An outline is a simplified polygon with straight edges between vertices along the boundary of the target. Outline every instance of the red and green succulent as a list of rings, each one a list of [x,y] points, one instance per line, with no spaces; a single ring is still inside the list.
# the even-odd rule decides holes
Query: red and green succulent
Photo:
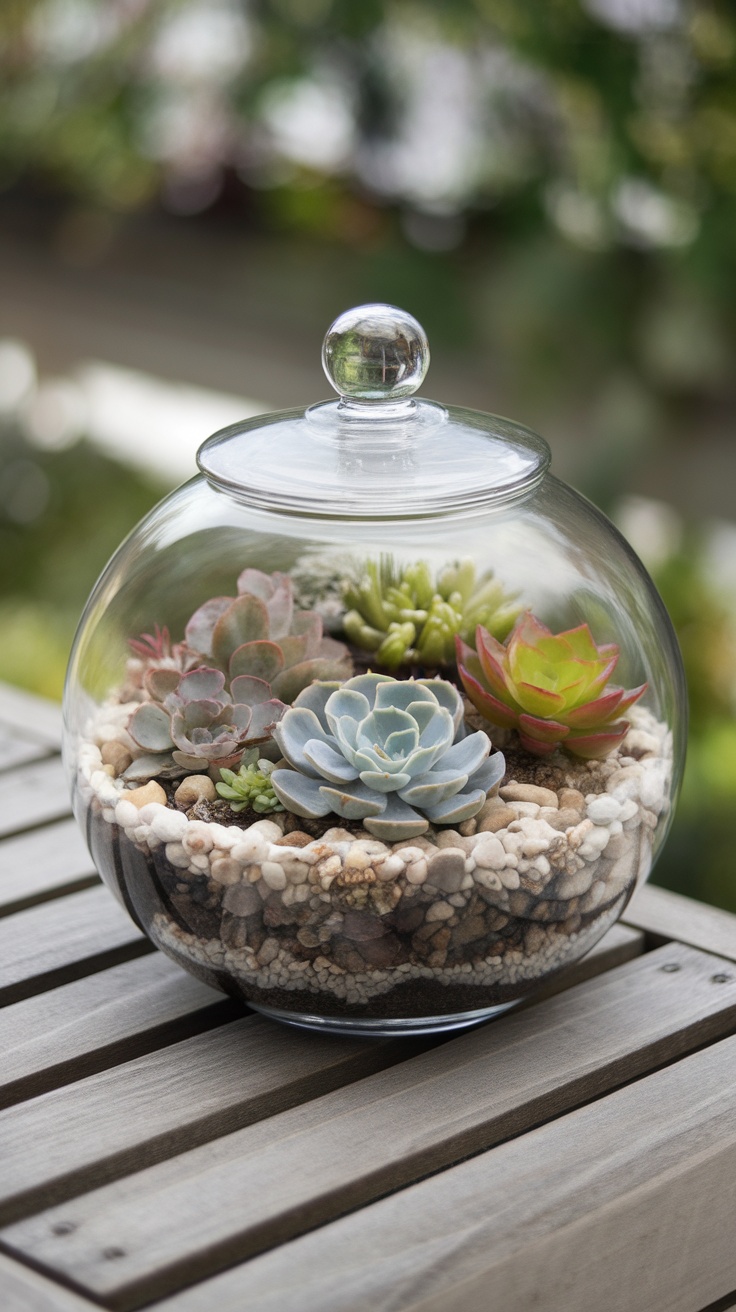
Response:
[[[630,725],[620,716],[644,694],[647,684],[628,691],[609,684],[619,658],[619,647],[612,643],[596,645],[587,623],[555,635],[528,610],[519,618],[506,644],[500,642],[479,625],[476,632],[476,651],[457,638],[458,669],[468,698],[482,715],[494,725],[517,730],[522,746],[536,755],[550,755],[559,747],[580,758],[601,759],[610,753],[624,737]]]

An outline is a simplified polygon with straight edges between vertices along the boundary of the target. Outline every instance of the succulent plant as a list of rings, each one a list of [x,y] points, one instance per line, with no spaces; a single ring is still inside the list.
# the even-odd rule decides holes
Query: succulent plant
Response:
[[[146,752],[146,756],[136,758],[125,773],[125,779],[150,778],[160,774],[168,775],[217,766],[221,768],[239,764],[245,748],[270,741],[273,726],[286,708],[282,702],[272,697],[270,685],[264,680],[245,673],[232,679],[229,694],[225,689],[225,675],[219,670],[202,667],[181,676],[174,670],[155,670],[147,672],[145,685],[153,700],[145,702],[135,710],[128,725],[129,736]]]
[[[221,781],[216,784],[217,794],[230,803],[231,810],[236,813],[242,812],[246,807],[251,807],[255,812],[265,815],[285,809],[274,792],[270,777],[274,767],[273,763],[265,759],[258,759],[258,753],[256,749],[246,754],[237,773],[227,768],[220,769]]]
[[[458,669],[468,698],[482,715],[493,724],[517,730],[523,747],[536,755],[550,755],[558,746],[581,758],[600,759],[609,754],[624,737],[630,725],[618,717],[641,697],[647,685],[628,691],[608,685],[620,656],[617,644],[596,645],[587,623],[555,635],[528,610],[519,618],[506,645],[499,642],[480,625],[476,634],[476,652],[459,638],[457,642]]]
[[[472,560],[445,567],[434,579],[427,563],[423,561],[399,571],[390,557],[383,557],[380,562],[367,561],[359,581],[344,584],[344,598],[349,609],[342,620],[345,634],[357,647],[375,653],[377,663],[389,670],[418,663],[428,669],[439,669],[454,664],[456,635],[469,641],[480,622],[500,639],[508,634],[520,610],[489,572],[478,580]]]
[[[302,692],[274,729],[274,737],[291,769],[277,767],[271,775],[272,788],[288,810],[304,817],[321,817],[333,812],[346,819],[360,819],[369,832],[389,841],[418,836],[432,824],[455,824],[476,815],[490,790],[503,776],[505,764],[499,752],[490,757],[491,741],[482,730],[465,736],[462,698],[453,685],[443,680],[397,680],[387,675],[369,673],[352,678],[345,683],[317,682]]]
[[[268,574],[250,568],[243,571],[237,581],[238,597],[215,597],[200,606],[186,625],[185,647],[200,654],[200,659],[216,665],[232,680],[247,675],[269,682],[275,696],[290,703],[298,693],[315,679],[344,679],[352,674],[352,664],[345,645],[323,635],[323,618],[314,611],[295,610],[292,583],[288,576],[278,573]]]

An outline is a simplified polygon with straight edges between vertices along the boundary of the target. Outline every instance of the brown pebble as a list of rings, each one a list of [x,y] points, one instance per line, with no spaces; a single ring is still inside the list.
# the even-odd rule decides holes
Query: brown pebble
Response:
[[[566,807],[560,809],[552,815],[545,817],[552,828],[561,831],[577,826],[582,820],[581,812]]]
[[[342,927],[342,932],[345,937],[351,940],[358,941],[369,940],[382,937],[386,933],[386,929],[379,918],[367,912],[348,910],[345,915]]]
[[[299,929],[296,936],[298,940],[304,947],[311,948],[319,947],[321,942],[319,936],[314,929],[307,925]]]
[[[539,806],[558,807],[558,795],[554,790],[531,784],[512,782],[500,789],[500,794],[505,801],[513,801],[533,803]]]
[[[579,812],[583,812],[585,807],[585,800],[584,796],[579,790],[570,788],[563,788],[559,794],[559,808],[573,809]]]
[[[429,863],[427,878],[435,887],[445,892],[458,892],[461,886],[465,875],[465,854],[462,849],[446,848],[435,855]]]
[[[135,789],[124,792],[121,796],[123,800],[130,802],[139,809],[151,803],[167,804],[167,796],[163,787],[154,780],[150,780],[147,784]]]
[[[211,876],[217,882],[224,885],[231,885],[240,881],[242,874],[242,868],[238,862],[232,858],[221,858],[212,862],[211,867]]]
[[[491,812],[480,820],[478,827],[478,832],[485,832],[494,833],[506,828],[518,818],[517,811],[509,807],[501,806]]]
[[[224,909],[236,916],[246,917],[261,909],[261,899],[255,885],[239,883],[228,887],[224,895],[222,904]]]
[[[272,937],[268,937],[264,941],[257,955],[257,959],[261,965],[267,965],[274,961],[279,954],[280,949],[278,940]]]
[[[478,825],[478,821],[476,817],[472,817],[462,822],[459,826],[459,831],[462,836],[467,837],[472,836],[476,833]]]
[[[132,755],[123,744],[116,740],[112,740],[103,744],[101,748],[101,758],[104,764],[112,767],[115,775],[121,775],[132,762]]]
[[[174,799],[178,807],[183,810],[187,810],[199,801],[216,801],[217,794],[214,782],[206,775],[190,775],[181,782],[175,791]]]
[[[300,830],[292,830],[275,841],[275,845],[279,845],[302,848],[314,841],[310,835]]]

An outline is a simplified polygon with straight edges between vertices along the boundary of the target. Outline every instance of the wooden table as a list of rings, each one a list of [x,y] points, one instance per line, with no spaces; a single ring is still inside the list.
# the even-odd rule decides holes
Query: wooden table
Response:
[[[364,1041],[298,1033],[245,1013],[155,953],[99,881],[71,817],[59,756],[59,709],[0,687],[0,1309],[4,1312],[87,1312],[95,1307],[134,1309],[153,1303],[163,1312],[489,1312],[620,1312],[688,1312],[733,1306],[736,1275],[736,917],[652,888],[641,890],[626,917],[562,982],[532,1005],[451,1040]]]

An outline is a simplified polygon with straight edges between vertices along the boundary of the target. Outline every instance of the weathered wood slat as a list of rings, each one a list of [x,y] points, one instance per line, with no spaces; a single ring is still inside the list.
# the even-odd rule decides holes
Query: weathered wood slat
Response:
[[[0,722],[0,774],[8,770],[15,769],[28,762],[38,760],[48,755],[51,749],[46,745],[9,728]]]
[[[373,1073],[418,1048],[402,1043],[341,1039],[291,1031],[257,1016],[249,1016],[0,1112],[0,1219],[3,1223],[207,1141]]]
[[[107,890],[98,886],[36,906],[0,920],[0,1005],[7,1005],[154,949]]]
[[[70,815],[71,807],[69,788],[60,757],[56,756],[5,772],[0,777],[0,837],[18,833]]]
[[[724,981],[719,959],[673,944],[517,1015],[511,1015],[370,1078],[249,1127],[50,1210],[1,1237],[114,1308],[133,1308],[233,1261],[273,1245],[513,1135],[638,1076],[712,1038],[726,1034],[736,1019],[736,971]],[[10,1152],[10,1177],[18,1171]]]
[[[189,975],[160,953],[153,953],[52,990],[0,1010],[0,1109],[160,1048],[242,1015],[243,1008]]]
[[[567,1115],[157,1305],[157,1312],[242,1312],[352,1312],[486,1312],[493,1308],[522,1312],[534,1307],[549,1312],[695,1312],[734,1287],[736,1268],[733,1223],[736,1201],[736,1039],[729,1038]]]
[[[62,730],[62,712],[59,704],[38,696],[27,691],[4,684],[0,684],[0,724],[10,727],[26,737],[35,739],[53,750],[58,750],[61,744]]]
[[[627,923],[642,930],[655,938],[680,941],[736,961],[736,915],[652,885],[644,885],[636,893],[625,913]]]
[[[0,841],[0,916],[6,915],[62,893],[81,889],[98,881],[94,865],[75,820],[65,820]]]
[[[5,1256],[0,1253],[0,1304],[4,1312],[99,1312],[99,1307],[78,1295],[48,1280],[36,1272]]]

